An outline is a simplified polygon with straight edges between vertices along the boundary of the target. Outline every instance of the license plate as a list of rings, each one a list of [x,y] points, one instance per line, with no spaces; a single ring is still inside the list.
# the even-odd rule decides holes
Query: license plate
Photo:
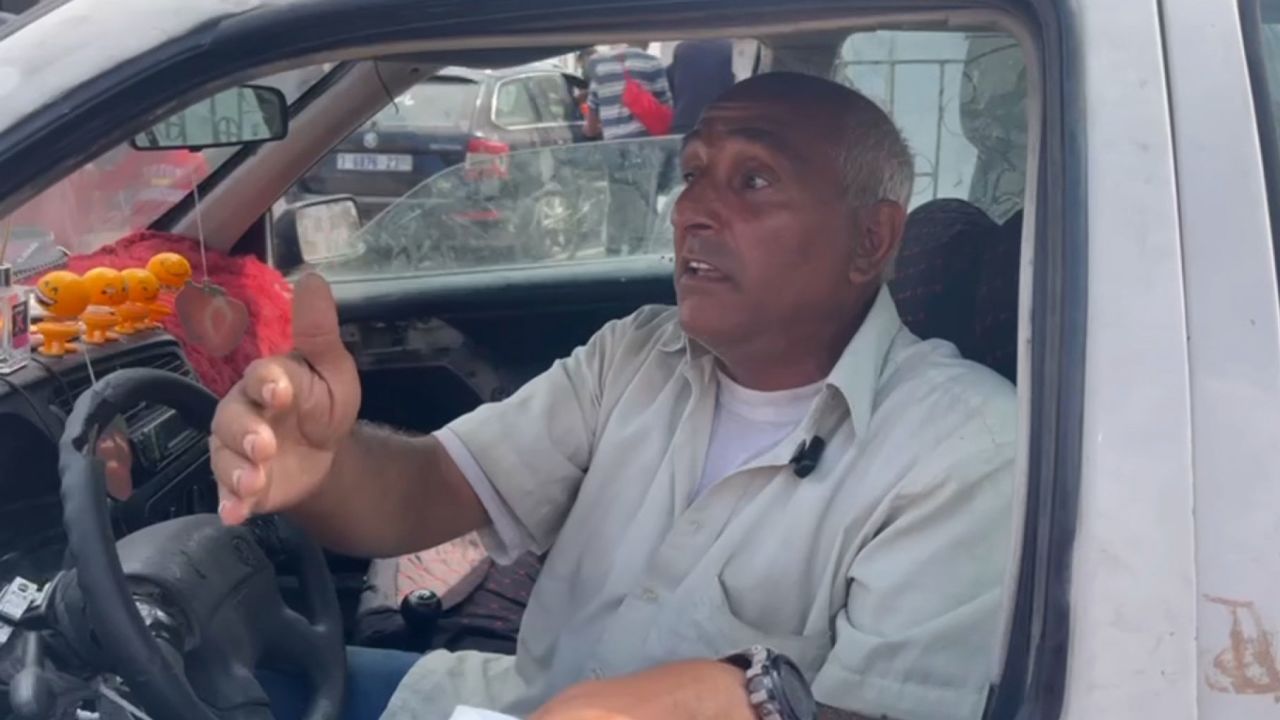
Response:
[[[342,170],[372,172],[411,172],[413,168],[413,156],[405,154],[355,153],[339,153],[337,157],[337,169]]]

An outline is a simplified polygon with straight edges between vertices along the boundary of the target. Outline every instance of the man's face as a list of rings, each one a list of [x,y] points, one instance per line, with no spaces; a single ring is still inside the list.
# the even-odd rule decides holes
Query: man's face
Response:
[[[852,312],[857,293],[849,275],[857,223],[845,193],[838,149],[842,144],[838,123],[811,108],[781,107],[757,99],[717,103],[709,108],[686,141],[680,161],[687,186],[675,204],[676,287],[682,325],[687,333],[714,351],[768,342],[785,343],[820,323],[830,323]]]

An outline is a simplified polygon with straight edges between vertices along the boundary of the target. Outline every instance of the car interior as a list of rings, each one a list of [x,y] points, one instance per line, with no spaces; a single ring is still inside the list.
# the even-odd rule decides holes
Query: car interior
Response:
[[[308,263],[282,220],[283,199],[316,200],[302,178],[393,101],[445,67],[478,73],[570,56],[590,45],[623,41],[621,36],[602,34],[513,47],[423,48],[382,53],[362,49],[327,64],[322,78],[292,101],[285,137],[228,151],[202,184],[155,219],[149,230],[203,240],[209,254],[269,267],[287,281],[310,269],[330,278],[338,299],[344,340],[358,362],[363,393],[360,418],[414,433],[428,433],[481,404],[501,399],[591,337],[603,324],[651,304],[674,303],[668,202],[679,192],[678,179],[654,164],[651,240],[640,252],[615,259],[589,249],[515,258],[493,253],[463,266],[406,266],[390,261],[351,272],[322,261]],[[1026,28],[1012,16],[993,11],[961,11],[814,17],[791,23],[701,28],[651,36],[657,48],[689,37],[732,36],[744,50],[734,72],[741,77],[772,70],[801,71],[845,82],[880,103],[898,123],[915,155],[917,175],[906,231],[889,286],[905,325],[922,338],[941,338],[1018,385],[1020,407],[1028,407],[1027,350],[1032,228],[1039,107],[1036,55]],[[70,562],[60,494],[59,441],[68,425],[86,421],[75,400],[118,370],[144,367],[209,384],[188,338],[156,333],[94,350],[90,357],[34,358],[28,369],[0,378],[0,468],[21,469],[0,474],[0,588],[17,577],[45,584]],[[451,568],[447,602],[392,589],[368,560],[326,553],[324,560],[335,581],[345,643],[425,652],[437,648],[513,653],[525,602],[537,578],[541,559],[531,554],[508,566],[479,562],[473,539],[462,538],[452,549],[381,561],[394,569],[468,557],[465,569]],[[180,411],[150,401],[115,408],[133,454],[131,494],[111,500],[110,523],[116,540],[169,520],[214,511],[218,500],[208,463],[207,430],[190,421],[205,410]],[[315,583],[304,561],[276,569],[286,602],[305,605]],[[560,154],[602,152],[583,143],[512,151],[509,164],[559,162]],[[1013,548],[1007,591],[1009,634],[1020,632],[1015,614],[1020,547]],[[512,204],[534,195],[544,182],[504,172]],[[397,210],[395,197],[385,215],[359,218],[366,250]],[[252,321],[282,308],[241,287]],[[605,219],[597,213],[574,228],[596,243]],[[13,712],[0,692],[0,719]],[[437,181],[432,192],[455,192]],[[576,208],[580,195],[561,199]]]

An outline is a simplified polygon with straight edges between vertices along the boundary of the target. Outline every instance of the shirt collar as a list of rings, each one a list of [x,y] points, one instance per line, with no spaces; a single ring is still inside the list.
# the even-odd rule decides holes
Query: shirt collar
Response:
[[[875,300],[865,319],[841,355],[828,377],[828,384],[840,391],[849,407],[856,434],[862,434],[868,427],[874,405],[876,391],[894,340],[903,326],[894,301],[886,284],[881,287]]]
[[[876,390],[893,342],[902,326],[898,311],[887,286],[882,285],[867,316],[837,361],[827,379],[827,384],[840,392],[849,408],[855,432],[861,435],[868,427],[874,405]],[[686,348],[691,361],[710,354],[703,346],[687,336],[678,321],[669,326],[657,345],[660,350],[666,352],[677,352]]]

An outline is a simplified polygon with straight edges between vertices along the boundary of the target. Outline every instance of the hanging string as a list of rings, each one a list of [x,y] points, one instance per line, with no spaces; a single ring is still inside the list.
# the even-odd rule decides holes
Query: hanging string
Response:
[[[192,167],[188,172],[191,179],[195,216],[197,227],[200,255],[202,268],[203,282],[205,286],[209,286],[209,273],[207,260],[205,232],[203,227],[201,201],[199,189],[200,183],[195,176],[195,171]]]
[[[91,390],[96,384],[96,378],[90,356],[91,355],[90,348],[87,344],[82,350],[86,363],[91,384],[90,386]]]

